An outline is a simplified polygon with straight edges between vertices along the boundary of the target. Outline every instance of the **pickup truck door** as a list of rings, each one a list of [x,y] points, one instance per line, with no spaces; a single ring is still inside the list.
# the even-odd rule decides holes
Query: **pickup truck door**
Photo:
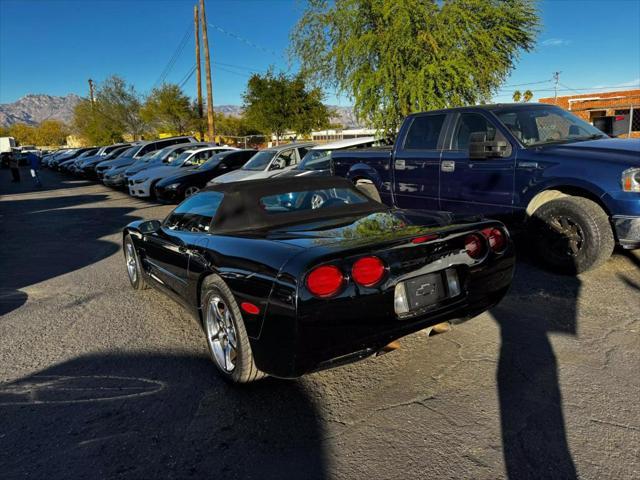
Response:
[[[401,208],[410,208],[439,210],[439,172],[445,122],[447,115],[443,112],[433,114],[422,114],[410,117],[399,136],[400,140],[396,148],[393,160],[394,185],[394,204]]]
[[[446,141],[448,148],[443,149],[440,165],[440,206],[442,210],[465,214],[481,214],[500,217],[513,212],[513,201],[515,154],[516,150],[496,126],[493,119],[483,113],[467,112],[457,114],[451,123],[451,132]],[[486,138],[506,140],[508,157],[474,159],[469,158],[469,143],[471,134],[476,132],[486,132]]]

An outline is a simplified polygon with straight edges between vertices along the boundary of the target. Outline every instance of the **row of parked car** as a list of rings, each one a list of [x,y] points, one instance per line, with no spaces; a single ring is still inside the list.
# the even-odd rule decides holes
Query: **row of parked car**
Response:
[[[189,135],[156,140],[114,144],[114,145],[61,150],[43,157],[43,166],[84,178],[100,181],[110,187],[127,189],[130,195],[142,198],[153,198],[161,202],[176,203],[198,192],[209,184],[269,178],[277,176],[299,176],[328,174],[330,170],[330,153],[335,150],[369,147],[379,143],[372,137],[355,138],[321,145],[297,142],[261,150],[236,148],[198,141]]]

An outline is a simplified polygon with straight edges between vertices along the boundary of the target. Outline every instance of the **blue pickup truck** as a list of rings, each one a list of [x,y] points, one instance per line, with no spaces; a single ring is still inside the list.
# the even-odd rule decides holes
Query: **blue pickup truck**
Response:
[[[405,119],[393,147],[332,153],[332,174],[349,178],[370,195],[396,207],[442,210],[471,215],[479,214],[501,219],[512,225],[525,226],[540,257],[553,269],[570,273],[580,273],[598,266],[608,259],[616,243],[625,248],[640,248],[640,139],[611,139],[591,125],[557,106],[540,104],[500,104],[441,110],[411,115]]]

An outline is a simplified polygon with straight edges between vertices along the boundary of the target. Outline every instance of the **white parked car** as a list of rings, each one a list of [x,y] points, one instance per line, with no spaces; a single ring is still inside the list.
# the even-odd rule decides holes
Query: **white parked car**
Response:
[[[384,145],[385,141],[376,138],[372,136],[341,140],[314,146],[307,153],[296,167],[285,172],[275,175],[279,178],[286,177],[313,176],[330,174],[330,167],[331,153],[334,151],[367,148]]]
[[[159,180],[175,174],[182,168],[191,168],[196,167],[202,164],[215,154],[231,150],[237,150],[237,148],[226,146],[220,146],[216,147],[204,147],[187,150],[166,164],[153,168],[146,169],[128,178],[128,184],[129,194],[136,197],[151,197],[153,194],[153,187]]]
[[[225,183],[248,180],[252,180],[270,178],[286,171],[293,169],[315,144],[313,143],[292,143],[262,150],[255,154],[242,168],[217,177],[207,184],[214,184]]]

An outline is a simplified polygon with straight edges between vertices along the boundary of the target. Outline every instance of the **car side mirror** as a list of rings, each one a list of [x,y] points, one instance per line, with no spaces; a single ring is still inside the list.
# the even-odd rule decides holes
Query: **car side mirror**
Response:
[[[469,157],[473,159],[500,158],[509,156],[508,141],[499,139],[497,140],[487,140],[486,136],[486,132],[472,132],[470,136],[469,147]]]
[[[276,160],[270,165],[269,170],[278,170],[283,168],[283,165],[281,161],[280,160]]]
[[[155,220],[150,220],[140,223],[138,227],[140,231],[144,234],[148,234],[155,233],[160,230],[161,226],[161,222],[158,220],[153,219]]]

